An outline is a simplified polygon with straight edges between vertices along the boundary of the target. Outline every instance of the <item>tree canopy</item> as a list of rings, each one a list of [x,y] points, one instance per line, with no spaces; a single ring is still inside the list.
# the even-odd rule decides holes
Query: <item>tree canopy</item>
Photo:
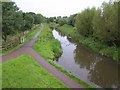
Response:
[[[119,3],[113,2],[106,3],[104,2],[101,7],[97,9],[93,8],[89,9],[89,8],[84,10],[84,11],[78,14],[76,18],[76,22],[75,25],[77,29],[80,33],[82,35],[88,37],[92,37],[93,39],[100,40],[100,41],[105,43],[111,46],[113,45],[116,46],[120,46],[120,30],[118,28],[118,14],[119,16],[118,12],[119,8],[118,10]]]
[[[39,24],[44,21],[44,17],[40,14],[36,14],[32,12],[29,12],[25,13],[19,10],[19,9],[15,3],[13,2],[2,2],[2,38],[5,42],[7,40],[7,36],[9,35],[13,35],[19,32],[20,33],[25,31],[26,30],[30,30],[34,24]]]

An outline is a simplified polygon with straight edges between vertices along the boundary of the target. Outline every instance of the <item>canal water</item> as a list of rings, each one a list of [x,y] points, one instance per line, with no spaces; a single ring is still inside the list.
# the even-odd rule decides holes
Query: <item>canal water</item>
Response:
[[[55,30],[52,31],[54,37],[58,40],[60,41],[63,52],[61,56],[56,60],[55,59],[55,63],[60,65],[61,66],[69,72],[70,72],[75,75],[75,76],[88,83],[92,85],[94,85],[105,88],[116,88],[118,84],[118,67],[117,63],[112,60],[111,59],[95,53],[89,48],[83,45],[81,45],[64,35]]]

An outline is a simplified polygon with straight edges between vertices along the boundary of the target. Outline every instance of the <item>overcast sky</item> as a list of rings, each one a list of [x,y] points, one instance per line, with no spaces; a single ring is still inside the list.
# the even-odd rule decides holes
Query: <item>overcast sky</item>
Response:
[[[20,9],[21,10],[25,12],[31,12],[40,13],[45,16],[47,17],[60,16],[68,16],[73,14],[78,13],[85,9],[85,8],[90,7],[90,8],[94,6],[97,7],[101,6],[101,5],[104,1],[108,2],[110,0],[12,0],[15,1],[17,5]]]

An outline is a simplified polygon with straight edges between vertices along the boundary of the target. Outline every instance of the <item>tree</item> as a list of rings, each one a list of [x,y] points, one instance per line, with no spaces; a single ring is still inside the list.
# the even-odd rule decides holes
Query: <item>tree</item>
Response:
[[[77,14],[74,14],[70,16],[67,20],[68,25],[70,25],[74,26],[75,24],[75,18]]]
[[[2,20],[2,37],[5,42],[7,40],[7,36],[15,33],[14,28],[14,26],[16,22],[14,18],[14,16],[16,16],[18,9],[18,8],[15,4],[14,2],[2,2],[2,17],[3,15]]]
[[[66,19],[62,18],[59,18],[58,20],[58,24],[61,26],[67,23]]]
[[[13,25],[14,29],[15,34],[17,32],[21,32],[23,28],[24,24],[23,13],[22,11],[18,11],[14,16],[14,27]]]
[[[77,29],[78,31],[79,29],[80,34],[86,37],[92,36],[93,32],[93,27],[92,22],[94,15],[94,14],[96,10],[95,8],[89,9],[90,8],[84,10],[84,11],[77,15],[76,20],[76,24],[75,25]]]
[[[112,45],[118,46],[120,43],[118,43],[120,40],[120,35],[119,37],[120,32],[118,28],[118,6],[117,4],[112,2],[106,3],[105,2],[102,4],[101,11],[100,9],[98,10],[97,11],[94,18],[93,22],[94,32],[94,36],[96,37],[103,42],[104,42],[109,45],[111,46]]]
[[[39,21],[38,24],[39,24],[45,21],[43,16],[41,14],[37,14],[38,20]]]
[[[34,18],[31,14],[27,13],[23,13],[24,24],[22,29],[23,33],[26,29],[27,30],[31,29],[34,23]]]
[[[114,45],[117,45],[117,42],[120,41],[120,37],[119,34],[120,36],[120,31],[118,29],[118,5],[114,3],[110,2],[108,3],[103,3],[103,16],[105,23],[105,30],[104,31],[105,35],[103,35],[103,39],[104,41]]]
[[[104,33],[105,27],[105,23],[103,18],[102,11],[99,7],[98,10],[96,10],[92,23],[93,25],[93,36],[94,40],[103,40],[103,37],[102,37]]]
[[[54,22],[54,17],[50,17],[49,20],[49,22]]]

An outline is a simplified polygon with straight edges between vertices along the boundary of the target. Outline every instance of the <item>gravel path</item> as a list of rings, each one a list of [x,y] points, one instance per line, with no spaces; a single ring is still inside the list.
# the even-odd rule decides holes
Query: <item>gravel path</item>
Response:
[[[33,48],[33,46],[37,40],[37,38],[41,32],[44,26],[42,23],[42,26],[39,31],[34,37],[31,41],[25,44],[18,49],[11,53],[7,55],[3,56],[2,57],[2,62],[4,62],[12,59],[17,57],[18,56],[22,55],[23,54],[28,54],[34,57],[40,64],[42,66],[49,72],[57,78],[66,85],[71,88],[82,88],[79,83],[77,83],[70,78],[68,76],[61,72],[53,66],[50,64],[39,55]],[[0,59],[1,61],[1,56]]]

